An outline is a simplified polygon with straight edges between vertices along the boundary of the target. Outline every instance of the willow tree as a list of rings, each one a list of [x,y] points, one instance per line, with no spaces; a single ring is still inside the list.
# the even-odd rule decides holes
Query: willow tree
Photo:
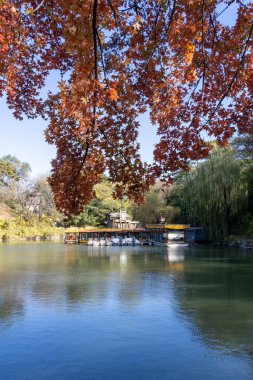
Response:
[[[193,167],[190,173],[184,176],[181,185],[181,207],[186,213],[191,224],[208,228],[211,239],[221,239],[227,236],[230,231],[230,224],[247,208],[248,190],[248,184],[243,165],[241,161],[235,158],[235,152],[230,148],[216,148],[211,155],[209,159]]]
[[[245,167],[245,174],[247,178],[248,188],[248,202],[247,213],[242,221],[243,226],[243,230],[248,231],[249,235],[252,235],[253,227],[253,135],[246,134],[235,138],[232,143],[232,145],[236,152],[237,157],[242,161]]]
[[[57,157],[52,163],[51,184],[58,208],[67,213],[78,213],[94,195],[94,185],[101,181],[104,170],[116,184],[115,195],[119,197],[127,195],[136,201],[142,199],[144,193],[157,176],[164,180],[169,180],[172,172],[179,169],[189,170],[188,161],[206,157],[212,147],[202,137],[207,134],[223,145],[236,132],[252,132],[252,117],[253,87],[252,62],[253,2],[239,0],[79,0],[0,0],[0,95],[6,94],[7,103],[17,118],[42,116],[48,119],[46,140],[57,147]],[[151,121],[158,126],[159,141],[155,147],[153,164],[149,166],[142,162],[137,141],[140,113],[149,112]],[[60,72],[57,94],[49,93],[45,100],[40,92],[52,70]],[[228,25],[224,22],[231,7],[235,10],[234,21]]]

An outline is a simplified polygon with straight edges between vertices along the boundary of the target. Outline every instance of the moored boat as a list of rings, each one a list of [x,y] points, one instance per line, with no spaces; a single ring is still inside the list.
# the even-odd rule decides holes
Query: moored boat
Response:
[[[92,246],[109,246],[116,245],[114,246],[133,245],[140,245],[142,241],[146,241],[148,237],[147,231],[143,228],[126,229],[128,228],[121,229],[119,228],[89,228],[81,229],[76,230],[70,229],[66,230],[65,235],[65,243],[77,243]]]

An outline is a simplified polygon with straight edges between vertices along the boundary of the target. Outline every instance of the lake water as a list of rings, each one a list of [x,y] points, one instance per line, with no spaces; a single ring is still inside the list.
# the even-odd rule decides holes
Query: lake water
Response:
[[[154,247],[89,247],[72,245],[42,243],[24,244],[0,244],[0,380],[68,380],[114,380],[128,379],[162,380],[167,379],[198,380],[253,379],[253,251],[191,248],[180,251]]]

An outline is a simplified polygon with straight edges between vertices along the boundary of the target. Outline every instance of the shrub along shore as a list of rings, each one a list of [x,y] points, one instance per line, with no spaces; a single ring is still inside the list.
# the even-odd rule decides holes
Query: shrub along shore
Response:
[[[28,226],[23,223],[20,225],[15,222],[15,220],[5,220],[1,219],[0,222],[0,241],[6,242],[7,241],[17,241],[22,240],[20,241],[31,240],[60,240],[64,238],[64,228],[60,227],[51,226],[44,223],[39,223],[38,225]]]

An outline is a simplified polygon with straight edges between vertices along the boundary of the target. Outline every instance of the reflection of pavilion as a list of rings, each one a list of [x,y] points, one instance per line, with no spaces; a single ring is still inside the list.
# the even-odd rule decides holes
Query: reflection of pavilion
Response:
[[[121,253],[120,256],[120,264],[122,265],[126,265],[128,260],[128,255],[124,253]]]
[[[168,261],[171,262],[183,262],[185,259],[185,252],[181,250],[177,250],[171,249],[166,255]]]
[[[165,254],[164,255],[164,260],[168,262],[168,271],[176,271],[180,272],[185,270],[185,253],[183,249],[179,250],[180,249],[171,249]]]

